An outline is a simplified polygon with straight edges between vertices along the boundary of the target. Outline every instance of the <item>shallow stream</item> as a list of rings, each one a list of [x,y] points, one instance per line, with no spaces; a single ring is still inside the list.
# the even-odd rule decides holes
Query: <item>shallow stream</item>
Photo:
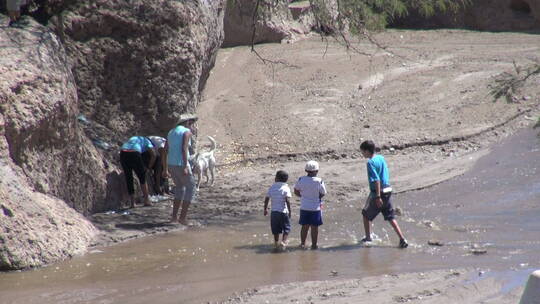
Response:
[[[325,224],[320,233],[321,250],[297,250],[299,226],[293,224],[289,250],[279,253],[273,252],[267,218],[260,215],[231,225],[191,228],[185,231],[136,240],[110,247],[93,249],[89,254],[36,270],[0,274],[0,303],[198,303],[223,299],[238,291],[263,285],[297,281],[354,278],[392,273],[454,268],[475,268],[482,273],[496,275],[509,282],[500,292],[506,292],[523,284],[530,269],[540,268],[540,148],[537,131],[525,130],[494,147],[492,152],[481,160],[465,175],[424,190],[394,195],[394,202],[402,208],[404,215],[398,218],[411,244],[405,251],[397,248],[398,241],[390,227],[380,218],[375,219],[375,231],[382,239],[369,248],[363,247],[357,243],[363,236],[359,210],[363,203],[346,201],[329,204],[324,211]],[[445,246],[428,246],[428,240],[437,240]],[[479,256],[470,252],[474,249],[488,252]]]

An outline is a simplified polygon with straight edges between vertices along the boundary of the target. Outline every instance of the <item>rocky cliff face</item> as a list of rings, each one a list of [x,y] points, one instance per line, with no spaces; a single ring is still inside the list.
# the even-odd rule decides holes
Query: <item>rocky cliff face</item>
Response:
[[[540,30],[540,0],[473,0],[465,8],[455,13],[447,13],[437,14],[430,18],[423,18],[417,13],[413,12],[408,16],[395,20],[393,26],[412,28],[430,28],[437,27],[462,28],[478,30],[499,31],[515,31]]]
[[[96,231],[75,209],[85,214],[119,206],[123,182],[119,174],[116,157],[120,143],[131,135],[165,134],[182,112],[196,108],[223,36],[222,24],[225,1],[162,1],[154,0],[134,1],[105,0],[101,1],[51,1],[62,13],[49,20],[50,28],[34,23],[23,30],[8,28],[0,33],[0,133],[0,269],[15,269],[40,265],[84,251]],[[0,22],[8,22],[3,16]]]
[[[55,35],[45,27],[34,24],[25,31],[10,29],[0,32],[0,42],[5,47],[0,48],[0,230],[0,270],[21,268],[40,265],[84,251],[95,234],[95,228],[81,215],[67,205],[76,206],[84,210],[103,193],[104,183],[97,181],[105,176],[98,153],[77,125],[78,101],[74,80],[69,68],[63,47]]]
[[[223,47],[230,47],[244,45],[250,45],[253,39],[255,44],[260,43],[280,42],[285,39],[294,39],[295,36],[302,35],[309,33],[315,22],[309,14],[309,3],[306,1],[289,5],[288,1],[269,2],[261,1],[258,11],[258,16],[255,25],[255,36],[253,37],[253,15],[256,8],[256,1],[250,0],[228,0],[224,20],[224,26],[225,38],[223,42]]]
[[[81,1],[60,17],[53,20],[55,30],[62,39],[72,62],[72,68],[79,94],[81,111],[93,122],[102,128],[94,128],[97,134],[89,134],[116,145],[130,136],[136,134],[149,135],[154,133],[163,134],[175,123],[178,115],[188,110],[194,110],[200,99],[200,95],[215,60],[216,53],[223,39],[222,21],[224,5],[222,1],[128,1],[109,0],[88,2]]]

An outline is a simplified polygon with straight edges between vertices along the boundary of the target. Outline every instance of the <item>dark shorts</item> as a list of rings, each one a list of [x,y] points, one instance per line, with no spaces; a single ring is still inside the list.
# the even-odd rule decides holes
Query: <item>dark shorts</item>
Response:
[[[299,223],[300,225],[304,225],[319,226],[323,224],[322,219],[322,213],[319,209],[319,211],[314,211],[300,210],[300,216]]]
[[[289,215],[286,213],[276,211],[272,211],[271,214],[271,226],[272,234],[275,234],[274,235],[283,233],[284,234],[289,234],[291,228]]]
[[[120,151],[120,159],[121,165],[123,169],[126,181],[128,192],[130,195],[134,194],[134,184],[133,173],[134,171],[138,178],[141,185],[146,183],[146,174],[141,153],[132,151]]]
[[[384,217],[384,220],[389,221],[395,219],[395,214],[394,209],[391,202],[391,193],[381,194],[381,198],[383,202],[382,208],[377,208],[375,201],[375,194],[371,193],[368,197],[365,205],[362,210],[362,214],[370,221],[374,220],[379,213],[382,213]]]

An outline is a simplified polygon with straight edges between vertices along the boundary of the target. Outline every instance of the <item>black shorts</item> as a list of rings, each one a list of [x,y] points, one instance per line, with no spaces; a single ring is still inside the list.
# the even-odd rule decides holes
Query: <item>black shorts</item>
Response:
[[[374,220],[379,213],[382,213],[384,217],[384,220],[389,221],[395,219],[395,214],[394,209],[391,202],[391,192],[389,193],[381,193],[381,198],[383,202],[382,208],[377,208],[375,201],[375,194],[373,193],[370,194],[362,211],[362,215],[364,215],[370,221]]]
[[[275,234],[274,235],[283,233],[284,234],[289,234],[291,228],[289,214],[281,212],[276,211],[272,211],[271,214],[271,226],[272,234]]]

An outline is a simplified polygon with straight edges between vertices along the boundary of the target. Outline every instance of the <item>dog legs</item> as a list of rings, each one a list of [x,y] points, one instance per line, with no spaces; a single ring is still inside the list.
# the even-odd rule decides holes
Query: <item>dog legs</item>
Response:
[[[200,186],[202,178],[202,175],[201,170],[198,170],[197,175],[197,180],[196,191],[199,191],[200,190]]]
[[[212,157],[209,161],[209,169],[211,176],[211,181],[210,185],[212,186],[214,185],[215,173],[215,159]]]

